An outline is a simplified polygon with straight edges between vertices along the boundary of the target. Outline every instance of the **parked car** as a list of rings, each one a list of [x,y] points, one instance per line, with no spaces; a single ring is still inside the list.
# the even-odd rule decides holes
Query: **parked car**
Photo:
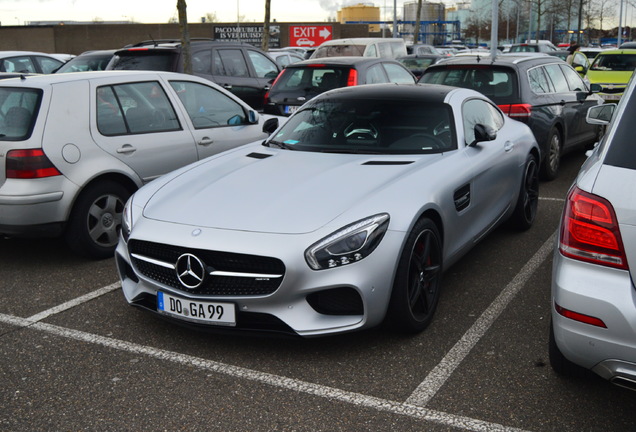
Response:
[[[606,50],[605,48],[597,47],[580,47],[579,52],[583,53],[587,57],[590,62],[592,62],[597,55],[601,52]]]
[[[571,65],[581,76],[585,76],[590,66],[590,62],[586,55],[579,51],[575,51],[574,54]],[[546,53],[548,54],[557,57],[563,60],[563,61],[567,61],[567,59],[570,54],[570,52],[566,50],[559,50]]]
[[[279,115],[289,115],[294,112],[308,100],[328,90],[340,87],[368,84],[389,83],[414,84],[416,80],[412,73],[400,63],[394,60],[385,58],[351,57],[332,57],[334,58],[311,59],[289,65],[279,76],[266,96],[264,107],[264,113]]]
[[[512,53],[523,52],[549,52],[558,50],[550,41],[545,41],[541,40],[539,41],[535,41],[523,43],[512,44],[508,52]]]
[[[551,308],[552,319],[549,342],[550,363],[557,373],[568,376],[581,375],[583,370],[590,370],[617,385],[636,390],[636,328],[635,279],[633,271],[636,266],[636,224],[633,217],[636,212],[636,157],[633,136],[633,115],[636,110],[635,83],[633,77],[619,104],[608,104],[590,109],[588,120],[605,125],[611,120],[605,137],[583,165],[568,194],[559,230],[560,234],[553,261]]]
[[[538,199],[538,147],[528,126],[504,116],[494,104],[475,91],[442,86],[380,84],[332,89],[308,102],[266,141],[232,150],[169,174],[137,191],[126,204],[122,234],[116,253],[116,263],[127,302],[177,322],[203,328],[273,331],[308,337],[346,332],[377,326],[386,318],[395,328],[405,332],[420,332],[431,322],[440,296],[442,273],[489,231],[506,219],[525,230],[534,222]]]
[[[0,234],[8,236],[64,236],[73,250],[84,255],[97,258],[113,256],[125,201],[141,185],[179,167],[225,150],[266,137],[262,130],[263,118],[241,101],[220,87],[204,79],[188,75],[162,72],[113,72],[102,71],[77,74],[54,74],[4,80],[0,83],[0,141],[2,148],[0,175]]]
[[[592,145],[597,142],[603,130],[598,126],[586,124],[585,119],[588,108],[602,103],[602,99],[591,92],[580,76],[572,67],[556,57],[544,55],[527,55],[522,54],[501,54],[492,61],[489,56],[486,62],[482,56],[456,56],[437,64],[431,66],[425,70],[420,82],[434,84],[443,84],[471,88],[481,92],[491,99],[509,116],[528,124],[533,132],[541,149],[541,174],[546,179],[555,179],[558,173],[561,156],[566,152]]]
[[[591,85],[596,83],[599,87],[598,95],[608,102],[617,102],[621,97],[636,67],[636,49],[618,49],[616,50],[607,50],[598,54],[591,65],[586,75]]]
[[[0,51],[0,72],[27,73],[48,74],[52,73],[65,63],[54,55],[44,53],[27,51]]]
[[[636,49],[636,41],[626,41],[628,42],[623,42],[620,46],[621,49]]]
[[[78,72],[105,70],[109,62],[112,58],[116,50],[96,50],[94,51],[90,51],[84,52],[70,60],[55,71],[55,73]]]
[[[297,53],[290,50],[271,50],[266,53],[278,64],[281,69],[288,65],[306,59],[299,53]]]
[[[334,39],[322,43],[311,56],[311,59],[330,57],[353,56],[395,58],[407,55],[406,45],[403,39],[399,38],[349,38],[345,39]]]
[[[278,65],[268,55],[252,45],[228,42],[222,42],[206,39],[192,39],[191,44],[192,69],[194,75],[202,77],[216,83],[233,93],[255,109],[259,110],[263,108],[264,95],[280,71]],[[117,51],[106,70],[155,70],[179,72],[183,72],[183,66],[181,42],[177,40],[159,40],[141,42]]]
[[[406,45],[407,54],[412,55],[442,55],[442,53],[435,47],[431,45],[425,44],[421,44],[416,44]]]
[[[419,79],[422,75],[425,69],[431,65],[449,57],[444,55],[438,54],[415,54],[397,58],[397,60],[405,66],[415,77]]]

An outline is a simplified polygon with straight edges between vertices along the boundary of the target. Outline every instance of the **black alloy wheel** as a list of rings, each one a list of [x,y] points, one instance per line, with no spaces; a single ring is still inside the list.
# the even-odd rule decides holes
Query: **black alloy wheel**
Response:
[[[521,185],[519,195],[514,212],[512,216],[512,222],[519,230],[527,230],[532,226],[537,214],[539,195],[539,169],[536,156],[529,154],[524,169],[524,174]]]
[[[431,322],[439,300],[441,290],[442,268],[442,247],[441,238],[437,227],[430,219],[424,218],[418,221],[410,233],[400,258],[389,307],[388,320],[396,329],[407,333],[415,333],[423,331]]]
[[[541,176],[546,180],[554,180],[557,176],[560,165],[561,147],[561,136],[559,132],[556,128],[552,128],[549,135],[547,152],[541,168]]]

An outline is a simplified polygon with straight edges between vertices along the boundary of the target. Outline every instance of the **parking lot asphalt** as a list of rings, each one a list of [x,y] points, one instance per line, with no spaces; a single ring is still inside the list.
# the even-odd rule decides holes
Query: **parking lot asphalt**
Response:
[[[493,431],[636,431],[635,393],[610,384],[593,375],[575,379],[559,378],[549,367],[547,345],[550,316],[551,261],[555,235],[565,194],[584,158],[581,153],[565,157],[559,179],[541,183],[539,211],[535,225],[523,234],[502,225],[445,273],[440,304],[432,325],[418,336],[403,336],[382,328],[327,338],[301,339],[194,332],[128,306],[120,292],[114,260],[92,261],[73,256],[59,239],[0,239],[0,405],[0,431],[93,431],[148,430],[253,431],[445,431],[450,430]]]

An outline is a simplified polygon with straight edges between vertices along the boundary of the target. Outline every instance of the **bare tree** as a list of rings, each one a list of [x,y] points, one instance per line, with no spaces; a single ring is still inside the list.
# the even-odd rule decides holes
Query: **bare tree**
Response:
[[[417,44],[419,40],[420,26],[422,4],[422,0],[418,0],[416,15],[415,20],[415,24],[413,34],[413,44]]]
[[[188,74],[192,74],[192,67],[190,43],[190,39],[187,18],[187,11],[186,13],[187,6],[185,0],[177,0],[177,7],[179,19],[179,28],[181,36],[183,59],[183,71]]]
[[[263,28],[262,47],[262,51],[269,51],[270,22],[270,18],[271,0],[265,0],[265,15]]]

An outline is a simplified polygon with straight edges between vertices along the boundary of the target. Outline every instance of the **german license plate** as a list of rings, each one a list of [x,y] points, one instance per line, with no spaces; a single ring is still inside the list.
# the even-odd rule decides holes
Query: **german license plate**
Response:
[[[158,312],[184,320],[217,325],[232,326],[236,325],[235,305],[233,303],[211,302],[192,300],[178,297],[162,292],[157,292],[157,308]]]
[[[299,108],[299,106],[285,106],[284,110],[285,114],[292,114],[298,110]]]

